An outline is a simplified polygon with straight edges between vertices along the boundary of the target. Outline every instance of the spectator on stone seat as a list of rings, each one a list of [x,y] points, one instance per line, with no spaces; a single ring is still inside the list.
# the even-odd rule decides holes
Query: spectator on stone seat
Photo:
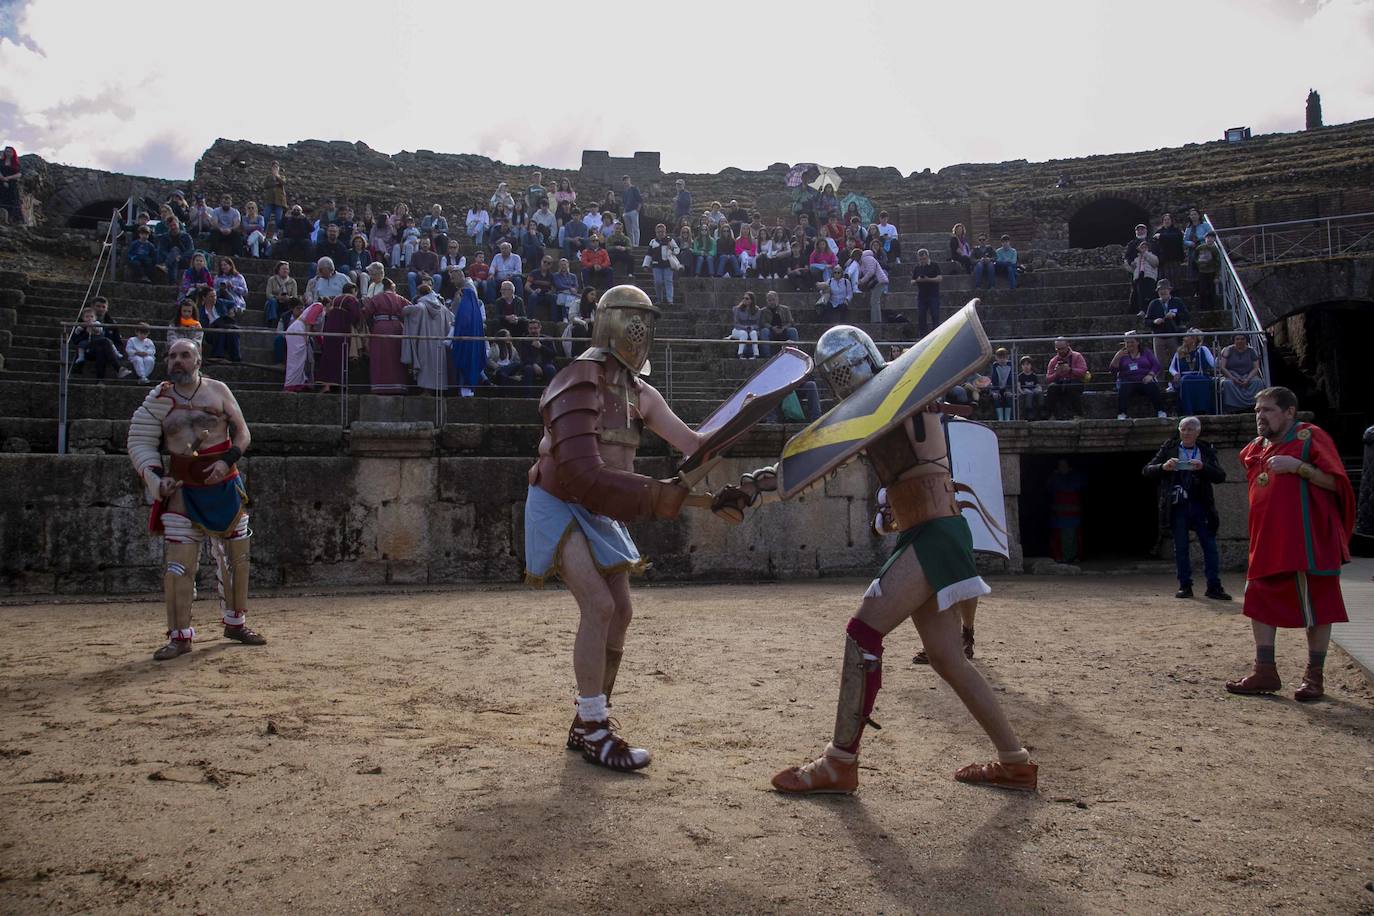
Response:
[[[1249,345],[1249,339],[1246,334],[1238,333],[1233,336],[1233,343],[1223,349],[1219,355],[1218,373],[1221,378],[1220,386],[1221,404],[1223,413],[1249,412],[1254,406],[1258,393],[1266,387],[1258,351]]]
[[[178,300],[187,298],[196,287],[213,285],[214,279],[207,266],[205,256],[197,252],[191,255],[190,265],[183,273],[180,279]]]
[[[123,336],[127,331],[122,322],[110,312],[108,299],[104,296],[96,296],[91,301],[90,307],[94,310],[96,319],[103,326],[105,336],[113,345],[119,358],[124,358],[125,341]],[[129,374],[127,370],[121,369],[119,374],[121,378]]]
[[[526,277],[524,286],[526,293],[527,308],[531,316],[545,316],[551,323],[560,319],[554,280],[555,274],[552,256],[542,255],[538,261],[538,267],[530,272]]]
[[[263,186],[263,197],[265,204],[265,217],[268,222],[275,222],[279,227],[284,219],[287,204],[286,185],[286,180],[278,161],[273,161],[270,166],[269,175]]]
[[[70,367],[70,373],[84,373],[84,365],[89,362],[95,366],[95,378],[102,381],[111,367],[118,367],[120,356],[116,348],[107,335],[102,323],[97,320],[94,308],[85,308],[80,315],[80,323],[74,330],[70,338],[70,343],[76,354],[75,360]]]
[[[912,279],[917,291],[917,328],[919,337],[923,337],[940,323],[940,293],[943,279],[938,264],[932,261],[928,249],[922,248],[916,252],[917,262],[912,274]]]
[[[993,289],[996,263],[996,249],[987,243],[987,238],[986,234],[980,234],[977,243],[972,250],[973,267],[972,272],[973,279],[972,283],[973,289],[985,288],[989,290]]]
[[[197,307],[202,323],[209,321],[206,335],[210,356],[219,359],[227,358],[233,362],[242,362],[237,319],[242,310],[232,298],[219,296],[215,287],[201,287],[196,290]],[[217,279],[218,286],[223,277]]]
[[[716,246],[715,277],[743,277],[735,251],[736,239],[728,221],[722,221],[716,231]]]
[[[440,261],[440,271],[445,274],[452,268],[466,269],[467,259],[461,252],[460,244],[457,239],[449,238],[446,247]]]
[[[655,226],[655,237],[650,241],[648,257],[651,265],[655,291],[655,298],[663,305],[671,305],[674,300],[674,276],[676,269],[673,264],[680,266],[679,256],[680,251],[675,241],[668,236],[666,224],[660,223]]]
[[[167,220],[167,232],[160,236],[157,243],[159,267],[169,282],[177,282],[181,276],[185,265],[189,260],[194,251],[194,245],[189,234],[183,231],[179,220],[174,216]]]
[[[828,283],[833,271],[838,268],[838,260],[825,239],[818,238],[814,243],[808,257],[808,266],[811,272],[811,279],[815,282]]]
[[[129,245],[126,257],[129,269],[129,279],[151,285],[157,277],[157,249],[150,239],[150,233],[147,226],[140,226],[137,231],[137,238]]]
[[[1137,240],[1136,255],[1133,260],[1123,262],[1123,267],[1132,275],[1133,291],[1133,300],[1136,304],[1138,318],[1144,316],[1141,312],[1147,303],[1151,302],[1158,283],[1158,257],[1152,253],[1148,239]]]
[[[486,375],[493,385],[502,386],[524,384],[525,380],[524,368],[520,353],[512,339],[509,329],[501,328],[496,331],[487,350]]]
[[[994,408],[995,418],[1000,421],[1009,421],[1013,418],[1015,371],[1010,362],[1008,349],[1000,346],[994,353],[994,360],[989,369],[987,390]]]
[[[1109,367],[1115,379],[1118,403],[1118,420],[1128,419],[1130,398],[1137,393],[1148,399],[1158,418],[1165,417],[1158,380],[1163,368],[1152,349],[1143,347],[1141,340],[1134,331],[1126,332],[1122,347],[1112,358]]]
[[[627,280],[633,278],[634,268],[631,238],[624,230],[621,221],[616,221],[610,235],[605,238],[604,245],[609,257],[612,271],[620,270]]]
[[[461,267],[454,265],[441,270],[441,281],[438,288],[439,297],[447,304],[456,307],[465,288],[472,288],[475,296],[476,294],[475,286],[468,281]]]
[[[1135,226],[1134,231],[1134,236],[1126,245],[1124,251],[1124,261],[1127,263],[1134,263],[1137,255],[1140,242],[1148,240],[1148,228],[1146,224],[1140,223]]]
[[[582,320],[588,322],[592,321],[600,296],[600,292],[596,287],[586,286],[581,289],[577,296],[573,308],[575,314],[571,314],[570,320]]]
[[[722,205],[720,201],[713,201],[703,215],[708,224],[712,229],[716,229],[723,223],[727,222],[727,217],[722,209]]]
[[[418,296],[418,284],[425,283],[430,285],[432,291],[438,288],[442,279],[439,255],[432,250],[429,236],[418,236],[418,249],[410,256],[407,279],[412,301]]]
[[[773,356],[779,348],[770,344],[773,342],[799,341],[799,332],[795,324],[790,308],[780,302],[778,294],[775,290],[769,290],[765,295],[765,307],[761,315],[759,338],[765,342],[762,355],[766,358]]]
[[[499,288],[499,294],[492,304],[489,321],[496,328],[506,328],[513,337],[523,337],[527,328],[527,314],[524,301],[515,295],[515,285],[510,281],[503,281]]]
[[[341,295],[344,285],[349,281],[346,276],[336,271],[333,261],[327,257],[319,259],[316,265],[316,275],[308,281],[303,299],[307,307],[315,304],[323,299]]]
[[[494,214],[502,208],[509,213],[514,207],[514,200],[508,189],[507,182],[501,180],[488,201],[488,210]]]
[[[420,247],[421,235],[414,216],[406,215],[401,222],[402,226],[392,247],[391,256],[391,268],[411,267],[411,259]]]
[[[310,221],[303,213],[300,205],[293,205],[280,227],[281,231],[280,254],[284,259],[305,261],[309,259],[312,247]]]
[[[1201,415],[1216,413],[1213,382],[1216,365],[1215,359],[1209,348],[1202,344],[1202,331],[1191,327],[1172,357],[1169,370],[1178,394],[1181,413]]]
[[[513,251],[519,244],[519,240],[507,217],[502,213],[498,212],[494,217],[492,226],[488,239],[488,246],[494,256],[499,251],[501,243],[509,243]]]
[[[209,245],[216,223],[215,210],[208,206],[206,198],[203,194],[197,195],[195,205],[191,210],[187,224],[187,228],[197,244]]]
[[[588,247],[581,252],[580,261],[585,284],[592,285],[608,290],[614,284],[613,273],[610,264],[609,253],[601,247],[599,235],[593,234],[588,238]]]
[[[273,274],[268,277],[265,292],[266,300],[264,314],[265,320],[270,327],[277,324],[286,301],[298,296],[297,281],[290,276],[290,263],[284,260],[276,263]]]
[[[800,291],[813,288],[815,283],[814,274],[809,263],[809,255],[803,252],[803,242],[795,239],[789,242],[789,252],[783,277],[788,288],[794,291]]]
[[[1193,262],[1196,275],[1196,290],[1198,306],[1203,310],[1210,310],[1215,307],[1215,296],[1216,280],[1220,267],[1220,253],[1218,240],[1215,231],[1208,231],[1203,240],[1193,251]]]
[[[474,253],[465,272],[467,277],[474,285],[479,297],[486,304],[490,304],[487,300],[487,282],[490,277],[490,266],[486,261],[486,257],[483,251],[479,250]]]
[[[1011,246],[1009,235],[1003,234],[1000,240],[1001,244],[995,251],[995,272],[1007,277],[1010,290],[1016,290],[1018,279],[1018,255],[1016,249]]]
[[[972,274],[974,266],[971,247],[968,240],[965,226],[961,223],[955,223],[952,229],[949,244],[950,259],[964,267],[966,273]]]
[[[540,227],[532,220],[528,220],[520,237],[520,248],[519,253],[523,264],[537,264],[543,258],[546,245],[546,240]]]
[[[167,203],[172,210],[173,214],[184,227],[188,222],[190,214],[190,207],[184,194],[178,190],[174,190],[169,196]]]
[[[717,246],[716,240],[709,226],[701,226],[695,234],[691,251],[695,276],[713,277],[715,269]]]
[[[247,281],[238,270],[233,259],[228,257],[221,257],[218,262],[215,280],[216,295],[225,308],[231,310],[236,314],[243,312],[246,308],[246,300],[248,293]]]
[[[756,271],[758,248],[754,235],[754,230],[748,224],[744,224],[737,235],[734,244],[735,254],[742,278],[756,275]]]
[[[557,220],[549,205],[547,198],[543,198],[540,203],[539,207],[533,211],[529,220],[539,226],[544,236],[546,246],[551,239],[555,239],[557,234]]]
[[[147,384],[156,365],[156,344],[149,336],[152,328],[145,322],[139,322],[135,327],[135,334],[125,343],[125,352],[128,360],[139,383]]]
[[[344,265],[342,269],[348,276],[350,281],[361,289],[366,285],[366,269],[373,261],[366,237],[357,233],[351,237],[350,244],[345,257],[340,263]]]
[[[883,242],[883,253],[891,264],[901,264],[901,252],[900,241],[897,227],[889,221],[889,212],[883,209],[878,216],[877,232]]]
[[[1082,416],[1082,397],[1088,372],[1086,361],[1081,353],[1072,349],[1070,342],[1061,336],[1055,342],[1056,354],[1050,360],[1047,369],[1047,388],[1046,405],[1048,413],[1056,419],[1063,418],[1063,408],[1068,407],[1069,418]]]
[[[328,258],[337,265],[343,265],[346,271],[350,258],[350,249],[348,245],[340,236],[338,225],[331,224],[326,227],[324,237],[316,244],[312,254],[312,259],[317,261],[321,258]]]
[[[241,214],[232,204],[232,197],[226,194],[221,197],[219,208],[213,212],[213,225],[212,238],[214,251],[219,254],[236,255],[241,250],[243,239]]]
[[[422,234],[430,237],[432,249],[436,251],[446,251],[448,244],[448,221],[443,215],[441,205],[436,203],[430,208],[430,212],[422,219],[419,227]]]
[[[518,347],[526,383],[537,386],[545,386],[557,371],[555,360],[556,355],[554,339],[543,333],[541,322],[536,318],[531,318],[527,324],[524,336],[527,340],[519,342]]]
[[[765,237],[759,248],[757,263],[757,275],[763,278],[773,278],[785,274],[790,256],[790,245],[786,238],[785,230],[779,227]]]
[[[360,287],[360,297],[365,304],[373,297],[388,291],[394,292],[394,283],[386,278],[386,267],[380,262],[374,261],[367,266],[363,284]]]
[[[829,280],[824,283],[818,283],[817,319],[831,326],[849,322],[849,309],[852,302],[855,289],[852,279],[843,271],[834,271]]]
[[[1021,418],[1027,422],[1044,418],[1044,406],[1045,392],[1034,369],[1034,362],[1029,356],[1021,357],[1017,379],[1017,387],[1021,408]]]
[[[266,231],[266,220],[259,212],[256,202],[248,201],[244,207],[241,228],[244,238],[243,243],[245,250],[254,258],[262,257],[262,247],[267,238]]]
[[[501,241],[497,247],[497,254],[491,259],[488,286],[488,297],[495,298],[503,282],[511,282],[517,296],[523,295],[523,263],[520,256],[512,252],[512,244],[508,241]]]
[[[759,326],[762,317],[752,292],[746,292],[738,304],[731,311],[733,326],[728,338],[740,341],[737,350],[737,357],[742,360],[747,359],[752,360],[758,357]]]
[[[465,221],[466,233],[472,240],[474,245],[480,247],[484,244],[491,225],[491,217],[485,206],[480,202],[474,202],[467,212]]]
[[[168,346],[179,340],[186,339],[194,343],[199,349],[203,338],[203,327],[199,319],[198,307],[195,299],[189,297],[184,299],[178,304],[177,313],[167,331],[166,340]]]
[[[577,258],[582,249],[586,247],[586,241],[589,233],[580,208],[574,207],[571,212],[571,218],[563,225],[561,233],[561,247],[565,256],[571,259]]]

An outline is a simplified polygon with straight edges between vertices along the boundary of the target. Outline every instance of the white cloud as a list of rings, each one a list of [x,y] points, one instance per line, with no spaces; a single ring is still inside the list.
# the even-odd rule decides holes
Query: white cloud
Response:
[[[1328,124],[1374,115],[1374,2],[1370,0],[1219,2],[1164,0],[1133,6],[1067,1],[1036,6],[997,0],[947,11],[927,4],[798,2],[786,7],[710,1],[670,7],[606,0],[592,17],[570,13],[567,5],[534,0],[491,14],[424,3],[339,0],[327,6],[242,0],[232,5],[150,0],[128,5],[29,0],[0,31],[0,130],[23,151],[74,164],[186,178],[200,152],[219,136],[280,144],[307,138],[356,140],[386,152],[421,148],[575,168],[583,148],[660,150],[669,170],[705,171],[809,160],[841,165],[894,165],[906,172],[958,162],[1056,158],[1209,141],[1235,123],[1267,130],[1300,128],[1307,88],[1321,90]]]

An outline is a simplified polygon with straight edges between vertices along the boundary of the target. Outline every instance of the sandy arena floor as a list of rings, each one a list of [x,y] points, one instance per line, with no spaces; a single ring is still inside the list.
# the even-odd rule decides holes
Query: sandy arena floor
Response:
[[[1287,692],[1273,700],[1229,697],[1220,682],[1247,670],[1252,648],[1237,604],[1174,600],[1167,579],[1000,579],[979,613],[979,666],[997,687],[1041,766],[1041,794],[1029,798],[954,783],[955,767],[990,755],[989,745],[948,688],[909,660],[919,641],[909,625],[888,638],[884,683],[856,797],[780,798],[767,785],[776,768],[806,761],[823,747],[831,729],[843,628],[864,582],[642,589],[614,708],[628,738],[656,751],[652,767],[629,777],[596,769],[562,747],[570,714],[573,605],[564,591],[482,590],[257,599],[252,620],[272,641],[256,650],[219,639],[209,600],[196,605],[206,638],[191,655],[158,665],[159,603],[0,607],[0,911],[20,913],[494,913],[579,912],[690,913],[1359,913],[1374,905],[1374,691],[1349,659],[1333,646],[1326,702],[1299,706],[1289,696],[1305,657],[1299,633],[1282,633],[1278,654]]]

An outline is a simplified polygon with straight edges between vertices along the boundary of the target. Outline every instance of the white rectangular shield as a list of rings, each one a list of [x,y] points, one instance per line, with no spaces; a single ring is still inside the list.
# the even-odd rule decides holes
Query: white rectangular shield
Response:
[[[999,449],[996,434],[991,428],[975,421],[951,418],[946,425],[953,480],[970,488],[974,492],[956,494],[962,502],[976,502],[982,510],[966,506],[961,512],[971,528],[974,551],[994,554],[1009,559],[1009,543]]]

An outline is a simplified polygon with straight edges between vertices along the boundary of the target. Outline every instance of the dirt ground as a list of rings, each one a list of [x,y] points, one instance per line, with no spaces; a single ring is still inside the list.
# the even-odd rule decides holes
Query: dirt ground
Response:
[[[1281,633],[1279,660],[1287,691],[1275,699],[1229,697],[1220,682],[1247,669],[1252,648],[1238,604],[1175,600],[1164,578],[1000,578],[979,611],[978,659],[1041,766],[1041,793],[1027,798],[953,782],[954,768],[990,756],[990,746],[948,688],[909,660],[919,641],[909,625],[887,638],[886,670],[856,796],[797,800],[772,793],[770,774],[818,753],[831,731],[843,628],[864,582],[641,588],[614,706],[627,737],[655,751],[654,765],[634,776],[594,768],[563,748],[573,689],[569,658],[575,611],[565,591],[459,590],[363,595],[257,598],[252,619],[271,643],[250,649],[220,639],[210,600],[196,605],[205,638],[189,656],[154,664],[162,611],[152,602],[0,607],[0,907],[4,912],[189,913],[908,913],[1374,913],[1374,690],[1346,655],[1332,647],[1326,702],[1300,706],[1289,695],[1306,656],[1298,632]]]

